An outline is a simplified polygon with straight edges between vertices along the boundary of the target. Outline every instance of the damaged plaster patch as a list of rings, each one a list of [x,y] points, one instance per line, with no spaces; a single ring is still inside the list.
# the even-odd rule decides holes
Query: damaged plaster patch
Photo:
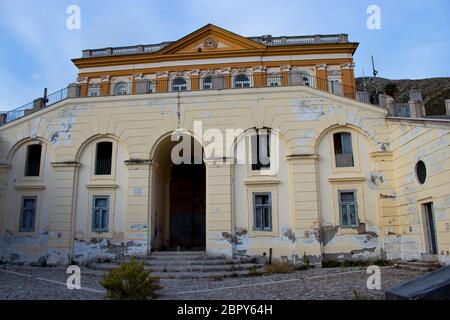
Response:
[[[120,242],[116,242],[109,239],[93,238],[89,241],[75,239],[74,246],[74,261],[80,264],[86,264],[97,261],[109,261],[125,257],[126,256],[145,256],[147,251],[147,240],[136,240]]]
[[[384,174],[382,173],[374,172],[370,172],[368,178],[368,182],[369,188],[374,189],[378,188],[379,185],[384,183]]]

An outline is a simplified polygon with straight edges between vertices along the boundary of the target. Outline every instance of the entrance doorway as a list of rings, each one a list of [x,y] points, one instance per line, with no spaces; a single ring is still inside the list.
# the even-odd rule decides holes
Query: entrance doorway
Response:
[[[423,209],[425,229],[425,236],[427,251],[427,253],[432,254],[438,254],[437,239],[435,223],[434,215],[433,202],[429,202],[422,205]]]
[[[204,250],[206,246],[206,170],[202,159],[202,149],[196,140],[186,134],[181,137],[185,141],[191,141],[191,152],[196,151],[201,154],[192,156],[190,163],[174,164],[171,158],[172,149],[179,142],[171,140],[171,136],[166,137],[158,144],[153,157],[154,164],[152,172],[152,202],[151,223],[152,227],[151,242],[152,250]]]

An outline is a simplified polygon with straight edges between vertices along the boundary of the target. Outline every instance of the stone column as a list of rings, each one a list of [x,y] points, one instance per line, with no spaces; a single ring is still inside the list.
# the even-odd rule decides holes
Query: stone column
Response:
[[[265,76],[266,68],[262,66],[257,66],[253,68],[253,75],[254,87],[265,87],[266,85],[266,78]]]
[[[126,239],[129,246],[133,248],[132,251],[125,253],[131,255],[144,257],[150,252],[151,230],[151,221],[149,221],[151,202],[151,189],[150,185],[151,169],[151,164],[149,160],[141,160],[133,159],[125,162],[128,169],[128,180],[127,203],[126,221],[127,225]]]
[[[310,259],[311,263],[317,263],[321,261],[322,257],[322,253],[320,239],[320,223],[318,190],[317,167],[318,155],[312,155],[292,154],[287,157],[290,172],[291,194],[292,230],[295,236],[294,250],[300,260],[305,253]]]
[[[200,89],[200,71],[198,70],[194,70],[190,72],[191,90],[194,91],[196,91]]]
[[[5,211],[6,197],[7,186],[9,173],[12,167],[8,164],[2,164],[4,163],[0,164],[0,236],[3,232],[3,223]]]
[[[208,253],[220,255],[232,256],[232,246],[231,241],[233,230],[232,176],[233,170],[233,160],[225,161],[221,159],[205,159],[206,171],[206,249]]]
[[[231,68],[227,68],[222,70],[222,74],[224,75],[224,88],[232,88],[232,81],[231,72]]]
[[[79,92],[79,96],[82,97],[86,97],[88,93],[88,78],[86,77],[82,78],[79,78],[78,81],[80,87]]]
[[[53,184],[54,189],[59,191],[53,197],[52,208],[50,214],[48,252],[47,265],[69,264],[73,253],[74,233],[74,224],[76,196],[75,195],[77,168],[81,165],[77,162],[52,162],[53,172]]]
[[[342,77],[343,88],[344,94],[345,97],[353,99],[356,99],[356,84],[354,76],[354,64],[352,63],[349,63],[341,65]]]
[[[316,66],[316,72],[317,88],[323,91],[328,92],[328,84],[327,69],[327,65],[325,64],[320,64]]]
[[[283,65],[285,66],[281,66],[282,84],[282,85],[287,86],[289,85],[289,75],[291,70],[291,66],[289,65]]]
[[[169,77],[169,73],[167,72],[159,72],[161,73],[157,73],[156,78],[157,79],[156,90],[157,93],[161,93],[168,92],[169,90],[168,83]]]
[[[135,74],[137,75],[133,75],[132,80],[132,86],[131,91],[132,89],[131,93],[133,94],[137,94],[137,82],[143,79],[143,74]]]
[[[105,76],[101,78],[101,96],[106,96],[110,95],[111,88],[110,87],[110,78],[109,76]]]

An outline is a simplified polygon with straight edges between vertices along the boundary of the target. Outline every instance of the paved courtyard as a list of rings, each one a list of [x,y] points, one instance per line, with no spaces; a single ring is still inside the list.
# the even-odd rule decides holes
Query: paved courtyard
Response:
[[[229,299],[250,300],[254,299],[281,300],[296,300],[319,299],[346,300],[353,299],[354,291],[365,298],[383,299],[385,289],[396,285],[421,275],[421,273],[407,270],[390,268],[381,268],[382,290],[367,290],[366,283],[368,276],[364,268],[338,268],[322,269],[318,268],[282,275],[268,275],[252,277],[203,279],[161,279],[162,288],[159,299],[182,300],[195,299],[212,299],[216,300]],[[0,299],[62,299],[66,300],[79,299],[101,299],[105,298],[105,290],[98,284],[104,272],[82,268],[81,278],[82,290],[70,290],[65,286],[68,275],[65,268],[43,268],[20,266],[11,266],[1,265],[0,270]]]

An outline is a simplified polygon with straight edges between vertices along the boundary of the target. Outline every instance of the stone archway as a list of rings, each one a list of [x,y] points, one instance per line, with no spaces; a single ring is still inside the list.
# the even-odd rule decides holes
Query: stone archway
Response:
[[[174,164],[171,158],[172,148],[179,143],[176,141],[172,141],[170,134],[159,142],[154,152],[153,161],[152,179],[151,246],[153,250],[204,250],[206,245],[206,170],[202,158],[202,148],[194,138],[188,135],[181,135],[182,139],[189,139],[193,155],[188,163]]]

